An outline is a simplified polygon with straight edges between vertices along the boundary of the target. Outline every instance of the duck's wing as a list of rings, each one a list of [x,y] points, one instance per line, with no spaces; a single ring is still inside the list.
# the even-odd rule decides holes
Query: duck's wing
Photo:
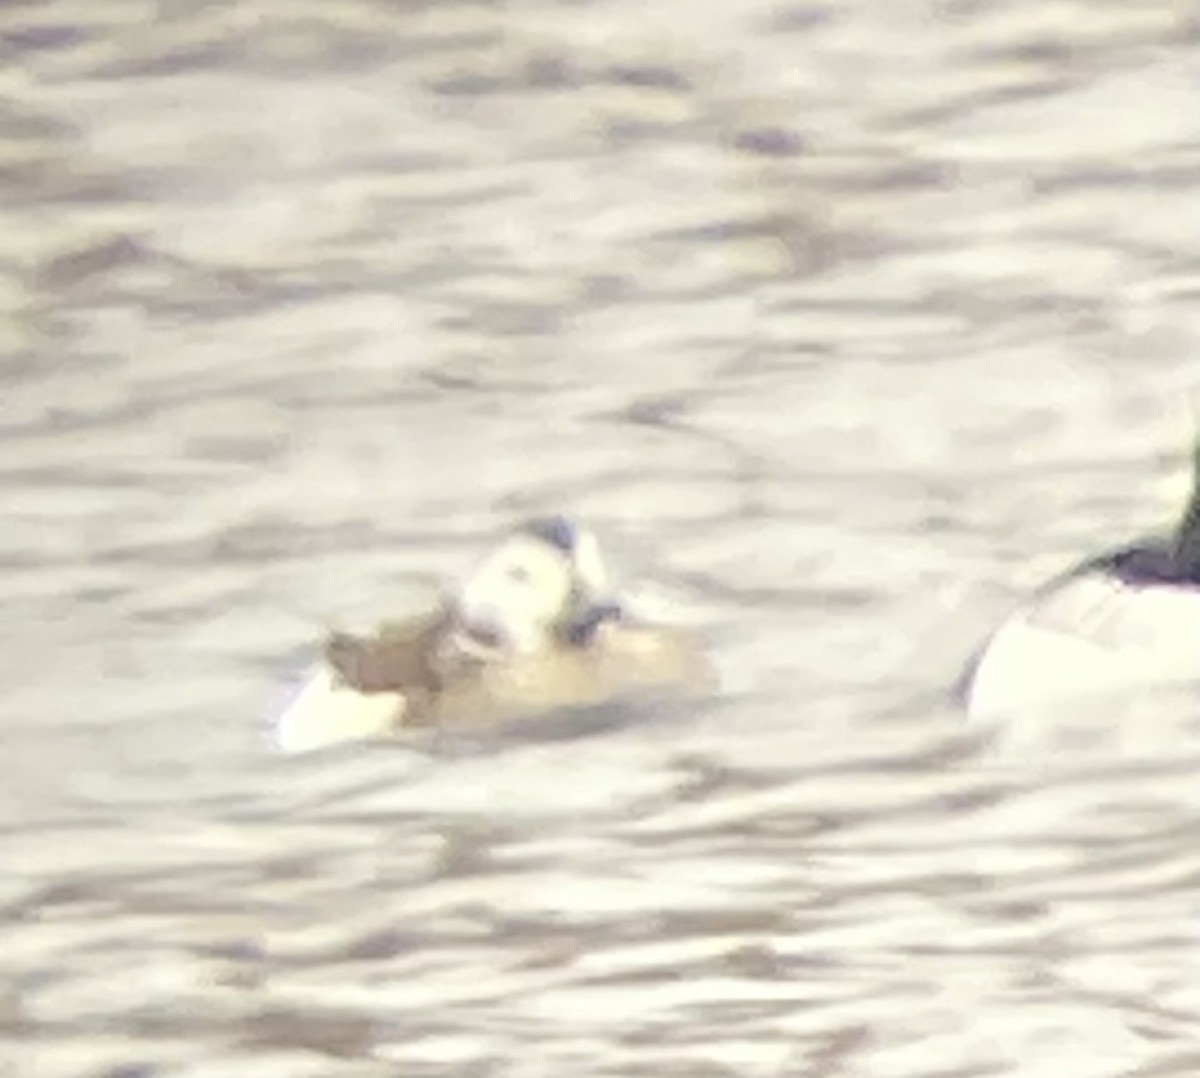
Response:
[[[424,616],[410,621],[385,625],[375,635],[363,636],[334,632],[327,637],[323,649],[324,661],[345,685],[362,693],[401,692],[417,687],[435,689],[439,675],[437,665],[437,648],[447,621],[441,614]]]
[[[434,656],[445,619],[440,612],[383,626],[376,634],[365,636],[332,632],[324,642],[321,662],[298,695],[273,725],[276,746],[289,753],[310,751],[339,743],[390,737],[400,725],[417,725],[429,720],[438,687],[439,673]]]

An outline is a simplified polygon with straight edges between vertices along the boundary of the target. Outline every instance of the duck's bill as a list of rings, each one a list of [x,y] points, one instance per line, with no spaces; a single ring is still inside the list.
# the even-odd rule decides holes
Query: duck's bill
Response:
[[[1200,589],[1170,585],[1125,583],[1103,573],[1088,573],[1058,582],[1008,618],[986,644],[960,684],[961,695],[971,717],[1001,716],[1041,705],[1109,694],[1133,688],[1200,682]]]
[[[275,747],[288,754],[310,752],[342,743],[371,740],[387,737],[394,731],[404,709],[404,698],[398,693],[362,693],[341,684],[330,670],[320,669],[312,675],[299,694],[276,720],[273,732]]]

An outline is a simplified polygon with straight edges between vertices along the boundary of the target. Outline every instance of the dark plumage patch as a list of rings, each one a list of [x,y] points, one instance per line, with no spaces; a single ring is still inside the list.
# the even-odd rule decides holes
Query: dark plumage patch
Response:
[[[1200,486],[1193,491],[1190,502],[1175,536],[1172,554],[1173,560],[1178,570],[1191,582],[1200,584]]]
[[[565,636],[570,645],[582,647],[590,644],[596,632],[602,625],[621,620],[625,614],[620,605],[614,602],[606,602],[592,605],[583,611],[565,627]]]
[[[561,515],[532,519],[522,526],[521,531],[535,537],[565,553],[571,554],[575,552],[578,541],[578,532],[574,525]]]
[[[446,630],[447,617],[440,612],[429,618],[382,629],[374,636],[360,636],[339,632],[330,633],[324,644],[324,658],[341,682],[360,693],[410,692],[416,689],[440,690],[442,686],[436,659],[438,645]]]
[[[1066,576],[1075,576],[1087,571],[1102,571],[1122,583],[1132,585],[1200,585],[1195,566],[1180,558],[1178,550],[1168,541],[1147,541],[1091,560]]]

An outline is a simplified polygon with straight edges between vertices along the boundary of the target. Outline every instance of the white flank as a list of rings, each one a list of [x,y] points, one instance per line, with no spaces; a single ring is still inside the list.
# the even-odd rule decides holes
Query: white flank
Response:
[[[973,718],[1008,714],[1023,708],[1137,687],[1200,680],[1200,589],[1176,585],[1123,583],[1099,570],[1067,578],[1045,590],[1028,605],[1011,614],[985,646],[965,688],[966,705]]]
[[[404,710],[405,698],[399,693],[361,693],[338,683],[330,670],[320,668],[309,680],[301,692],[275,723],[274,737],[277,747],[285,753],[302,753],[344,742],[368,740],[387,736],[395,727]]]

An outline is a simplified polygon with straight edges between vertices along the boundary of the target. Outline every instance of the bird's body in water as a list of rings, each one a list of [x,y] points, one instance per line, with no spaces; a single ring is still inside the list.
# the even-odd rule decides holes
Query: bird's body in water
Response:
[[[636,622],[616,598],[594,536],[561,517],[532,520],[514,529],[436,609],[399,622],[387,623],[370,635],[333,633],[325,640],[321,664],[299,697],[276,724],[276,741],[287,751],[300,751],[336,742],[386,736],[403,727],[509,721],[534,712],[602,703],[621,691],[705,682],[709,668],[690,633]]]
[[[979,717],[1003,716],[1029,707],[1138,687],[1200,680],[1200,451],[1198,447],[1190,498],[1176,528],[1166,536],[1146,539],[1091,558],[1043,586],[1005,620],[984,645],[963,676],[957,689],[970,714]]]

